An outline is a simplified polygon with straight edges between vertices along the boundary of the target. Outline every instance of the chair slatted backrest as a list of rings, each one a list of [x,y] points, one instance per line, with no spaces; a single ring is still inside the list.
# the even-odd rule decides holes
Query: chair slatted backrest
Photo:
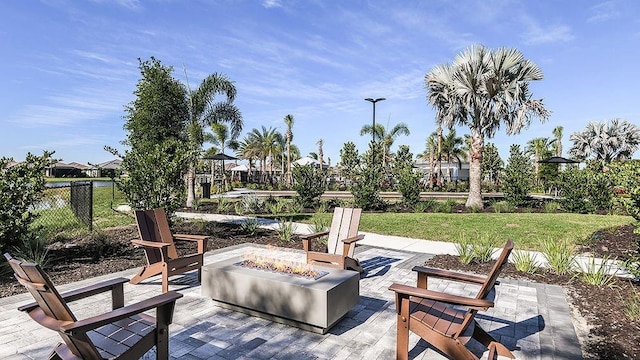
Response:
[[[164,209],[152,209],[150,210],[136,210],[135,212],[139,233],[141,240],[163,243],[169,244],[168,251],[169,258],[174,259],[178,258],[177,251],[174,243],[173,238]],[[162,260],[160,250],[147,248],[145,246],[145,253],[150,264],[156,263]]]
[[[341,241],[348,238],[353,237],[357,235],[362,209],[356,208],[343,208],[335,207],[328,239],[328,253],[334,254],[343,255],[343,245]],[[349,256],[353,256],[353,254],[346,254]]]
[[[497,279],[503,267],[508,261],[509,256],[513,249],[514,245],[512,240],[508,240],[502,250],[502,251],[481,287],[476,296],[476,299],[486,299],[494,288]],[[478,310],[474,309],[469,309],[458,332],[455,335],[456,338],[464,334],[467,328],[473,320]]]
[[[11,266],[17,281],[26,287],[33,297],[44,315],[52,319],[71,323],[77,320],[47,275],[38,264],[20,261],[11,257],[9,254],[3,254]],[[57,331],[74,354],[86,358],[98,357],[98,352],[86,334],[76,334],[72,337],[54,327],[50,328]],[[46,322],[37,308],[29,312],[30,316],[44,327]]]

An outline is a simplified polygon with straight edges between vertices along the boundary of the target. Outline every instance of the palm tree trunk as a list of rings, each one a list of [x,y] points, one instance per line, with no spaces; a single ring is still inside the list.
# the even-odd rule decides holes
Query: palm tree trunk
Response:
[[[465,206],[468,208],[475,206],[482,208],[483,206],[481,190],[481,168],[483,145],[483,138],[477,129],[472,129],[470,154],[469,195]]]
[[[439,124],[438,131],[438,161],[437,180],[439,185],[442,185],[442,181],[441,177],[442,171],[442,143],[443,139],[442,128],[441,124]]]
[[[186,175],[187,187],[187,193],[186,206],[187,208],[191,208],[195,199],[195,188],[194,184],[195,180],[195,167],[192,165],[190,165]]]
[[[290,147],[290,140],[288,140],[287,143],[287,172],[286,181],[289,187],[290,186],[292,185],[291,160]]]

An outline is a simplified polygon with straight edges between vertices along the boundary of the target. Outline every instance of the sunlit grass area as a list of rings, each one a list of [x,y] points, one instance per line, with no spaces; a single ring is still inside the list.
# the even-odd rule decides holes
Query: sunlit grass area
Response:
[[[498,244],[512,238],[521,249],[540,250],[540,245],[544,239],[567,239],[571,244],[576,244],[588,242],[593,233],[598,230],[634,223],[634,219],[628,216],[581,214],[564,213],[560,214],[542,213],[384,213],[363,213],[360,225],[360,231],[414,238],[440,241],[455,242],[463,235],[471,239],[486,236],[492,236]],[[312,223],[314,218],[322,218],[331,219],[332,213],[315,214],[304,222]]]

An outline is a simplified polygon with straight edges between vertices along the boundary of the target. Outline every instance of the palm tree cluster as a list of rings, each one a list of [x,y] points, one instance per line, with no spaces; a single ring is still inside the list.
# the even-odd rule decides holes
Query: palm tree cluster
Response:
[[[471,133],[470,160],[470,189],[466,207],[482,207],[481,184],[481,164],[485,137],[493,137],[501,125],[505,125],[507,134],[516,134],[530,123],[533,117],[537,117],[544,121],[549,117],[549,112],[540,100],[533,99],[529,87],[529,82],[543,79],[542,71],[536,64],[529,60],[517,49],[503,48],[492,50],[480,45],[475,45],[457,55],[451,64],[436,65],[425,77],[425,86],[427,90],[427,100],[436,110],[436,123],[451,129],[457,125],[468,127]]]
[[[630,159],[640,146],[640,129],[637,125],[632,124],[625,120],[616,118],[608,122],[590,122],[583,131],[577,132],[571,135],[570,139],[573,143],[569,153],[579,159],[585,160],[591,157],[601,162],[606,163],[616,160],[621,160]]]

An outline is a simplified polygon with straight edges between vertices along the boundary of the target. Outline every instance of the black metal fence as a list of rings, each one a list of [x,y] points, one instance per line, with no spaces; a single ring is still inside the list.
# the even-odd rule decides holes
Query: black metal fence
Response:
[[[60,232],[65,231],[79,229],[87,229],[92,230],[93,218],[93,185],[91,181],[76,181],[66,185],[47,188],[44,192],[43,197],[39,203],[34,206],[34,212],[37,216],[34,224],[50,235],[54,235]]]

